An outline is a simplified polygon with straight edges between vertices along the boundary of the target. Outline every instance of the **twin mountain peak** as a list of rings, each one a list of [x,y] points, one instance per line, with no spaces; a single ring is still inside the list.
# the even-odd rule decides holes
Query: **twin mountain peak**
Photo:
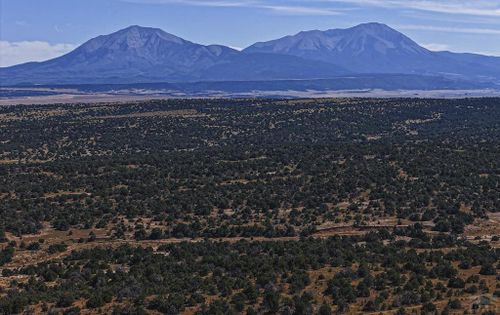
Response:
[[[66,55],[43,62],[33,62],[0,69],[0,78],[2,85],[26,83],[38,84],[87,83],[177,82],[202,81],[309,79],[331,78],[359,74],[408,74],[438,76],[461,79],[470,79],[497,82],[500,78],[500,58],[477,55],[429,51],[403,34],[384,24],[368,23],[345,29],[303,31],[297,34],[265,42],[258,42],[240,51],[221,45],[202,45],[188,41],[159,29],[134,25],[108,35],[99,36],[88,41]]]

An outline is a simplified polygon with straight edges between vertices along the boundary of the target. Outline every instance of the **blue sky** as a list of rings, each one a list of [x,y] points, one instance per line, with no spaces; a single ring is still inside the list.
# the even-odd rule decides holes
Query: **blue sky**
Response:
[[[302,30],[343,28],[366,22],[382,22],[406,34],[420,44],[433,50],[449,50],[459,52],[474,52],[500,56],[500,1],[474,0],[340,0],[136,0],[0,0],[0,67],[33,60],[45,60],[65,53],[89,39],[98,35],[110,33],[133,24],[156,27],[189,40],[204,44],[224,44],[232,47],[243,48],[257,41],[269,40],[296,33]]]

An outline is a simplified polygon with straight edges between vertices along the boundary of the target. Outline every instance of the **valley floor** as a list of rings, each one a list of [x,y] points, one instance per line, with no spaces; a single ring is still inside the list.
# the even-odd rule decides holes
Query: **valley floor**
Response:
[[[487,89],[481,90],[397,90],[393,91],[389,90],[372,89],[364,90],[320,90],[298,91],[289,90],[285,91],[281,90],[269,90],[242,92],[209,91],[190,94],[179,92],[168,93],[160,91],[146,91],[138,93],[135,91],[122,91],[119,93],[89,93],[76,90],[58,89],[39,89],[35,88],[31,89],[23,88],[0,88],[2,95],[6,93],[15,91],[17,95],[8,97],[0,96],[0,106],[21,105],[27,105],[63,103],[86,103],[88,104],[102,102],[119,102],[142,101],[160,99],[193,98],[264,98],[345,98],[353,97],[362,98],[419,98],[428,99],[439,98],[454,99],[467,98],[500,97],[500,91]],[[41,92],[47,92],[52,95],[36,95]]]

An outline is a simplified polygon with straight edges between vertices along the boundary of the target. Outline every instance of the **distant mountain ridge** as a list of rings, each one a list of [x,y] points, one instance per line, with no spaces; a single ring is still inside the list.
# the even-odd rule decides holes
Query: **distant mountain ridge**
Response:
[[[0,69],[0,85],[31,84],[125,83],[217,81],[301,80],[327,79],[360,74],[405,74],[446,78],[458,81],[462,87],[464,81],[477,81],[494,85],[500,83],[500,58],[469,54],[457,54],[449,52],[433,52],[422,47],[408,37],[384,24],[376,23],[368,23],[345,29],[304,31],[297,34],[266,42],[256,43],[241,51],[220,45],[203,45],[191,42],[156,28],[132,26],[108,35],[99,36],[88,41],[66,55],[43,62],[33,62]]]
[[[291,55],[309,59],[332,63],[356,73],[399,73],[403,74],[472,76],[483,77],[483,79],[498,79],[500,75],[499,67],[500,63],[500,58],[483,56],[481,61],[473,54],[468,55],[440,52],[433,52],[419,45],[408,37],[384,24],[376,23],[368,23],[345,29],[335,29],[324,31],[311,31],[301,32],[292,36],[287,36],[273,41],[257,43],[245,49],[245,53],[271,53]],[[498,69],[492,70],[492,64]]]
[[[411,71],[404,65],[393,61],[403,59],[407,62],[411,62],[410,58],[418,56],[432,56],[432,52],[420,46],[407,37],[383,24],[374,23],[360,25],[347,29],[335,29],[324,31],[305,31],[298,34],[267,42],[257,43],[245,49],[245,53],[272,53],[289,55],[336,64],[347,66],[346,68],[362,73],[376,73],[388,72],[407,73]]]
[[[224,58],[238,53],[237,51],[228,47],[217,45],[206,46],[193,43],[159,29],[136,26],[129,27],[108,35],[99,36],[88,41],[66,55],[48,61],[37,63],[29,63],[2,69],[0,73],[0,79],[4,71],[12,76],[11,81],[37,80],[32,83],[55,83],[72,82],[79,83],[81,79],[90,80],[99,80],[103,82],[119,82],[130,79],[142,81],[185,80],[190,78],[191,73],[201,71],[213,65]]]

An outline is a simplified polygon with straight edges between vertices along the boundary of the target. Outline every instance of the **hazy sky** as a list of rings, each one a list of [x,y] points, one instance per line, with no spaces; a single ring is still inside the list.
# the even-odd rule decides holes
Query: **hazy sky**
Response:
[[[427,48],[434,50],[449,50],[459,52],[474,52],[500,56],[500,0],[490,1],[482,0],[345,0],[135,0],[0,0],[0,67],[33,60],[44,60],[63,54],[89,39],[98,35],[110,33],[133,24],[160,28],[188,40],[204,44],[222,44],[237,48],[243,48],[257,41],[273,39],[298,32],[302,30],[343,28],[366,22],[381,22],[399,30]]]

